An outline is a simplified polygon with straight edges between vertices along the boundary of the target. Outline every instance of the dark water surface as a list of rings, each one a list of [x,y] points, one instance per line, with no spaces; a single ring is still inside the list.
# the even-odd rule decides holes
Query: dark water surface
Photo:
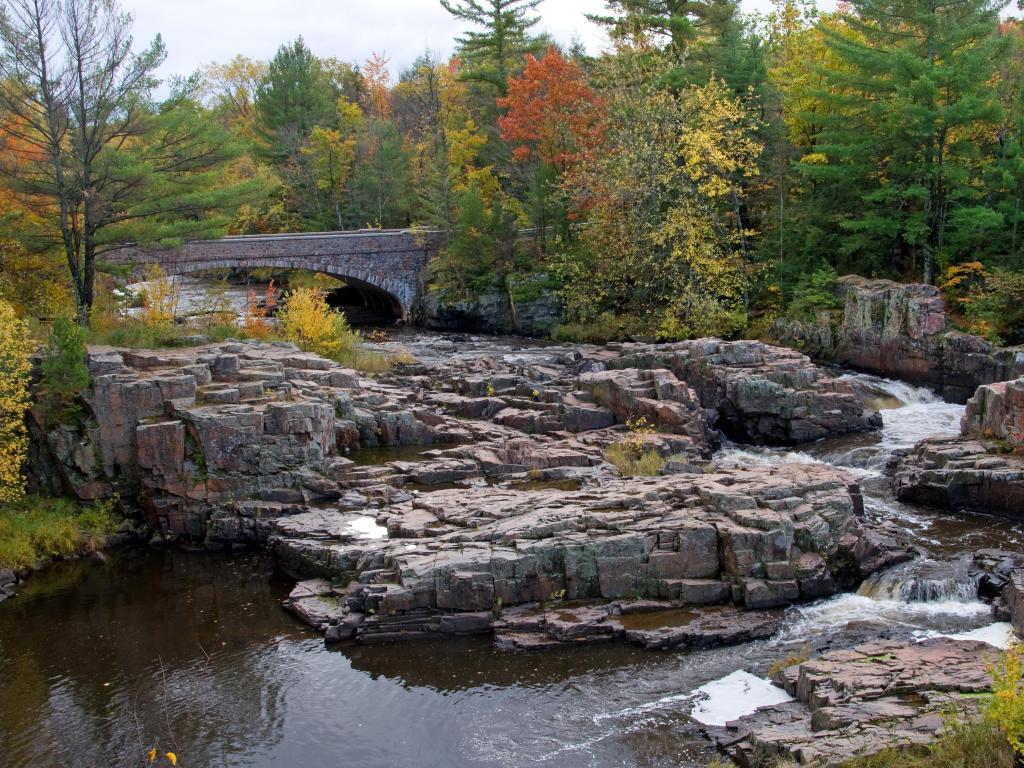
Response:
[[[616,644],[527,655],[495,653],[488,639],[330,649],[279,607],[292,582],[279,578],[266,555],[137,550],[113,552],[107,563],[69,562],[32,578],[17,597],[0,605],[0,768],[144,766],[144,754],[153,746],[176,752],[181,768],[358,766],[362,768],[587,767],[698,768],[713,757],[690,715],[695,703],[694,689],[741,669],[763,677],[772,663],[808,643],[817,651],[884,635],[907,638],[926,632],[961,632],[992,624],[991,611],[959,577],[947,578],[978,547],[1024,548],[1024,526],[988,517],[939,514],[895,502],[881,472],[891,452],[929,434],[954,432],[962,409],[942,404],[928,392],[881,381],[899,407],[883,412],[886,426],[880,433],[820,443],[801,451],[725,448],[716,460],[724,466],[819,461],[846,467],[861,476],[868,516],[900,525],[927,551],[921,559],[870,582],[860,592],[788,610],[781,634],[769,641],[690,653],[652,653]],[[364,461],[394,460],[393,455],[367,455]]]
[[[64,565],[31,580],[18,597],[0,607],[0,766],[140,766],[151,745],[177,752],[180,766],[478,766],[535,764],[564,766],[705,764],[707,747],[677,730],[689,710],[657,712],[657,702],[717,669],[724,673],[745,664],[744,648],[696,671],[684,655],[656,655],[621,646],[533,655],[496,654],[487,640],[366,647],[332,651],[278,607],[290,584],[274,577],[272,564],[264,556],[136,551],[115,552],[106,564],[84,562]],[[650,717],[631,708],[655,702]]]

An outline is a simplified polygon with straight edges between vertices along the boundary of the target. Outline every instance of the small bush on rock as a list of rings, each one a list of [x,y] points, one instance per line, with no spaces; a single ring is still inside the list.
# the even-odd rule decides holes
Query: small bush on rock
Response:
[[[46,348],[42,369],[42,391],[45,398],[48,415],[58,421],[65,422],[75,419],[79,412],[78,399],[79,393],[90,385],[90,377],[87,364],[87,350],[84,329],[69,318],[61,317],[54,322]]]
[[[605,460],[617,467],[623,476],[658,476],[667,464],[666,459],[655,449],[648,446],[646,438],[657,430],[643,416],[627,420],[628,437],[608,447],[604,453]]]
[[[302,349],[364,371],[377,372],[388,370],[390,362],[386,356],[365,349],[360,335],[351,329],[343,314],[329,307],[324,292],[314,288],[298,288],[288,293],[278,314],[278,331],[286,339],[293,342]]]

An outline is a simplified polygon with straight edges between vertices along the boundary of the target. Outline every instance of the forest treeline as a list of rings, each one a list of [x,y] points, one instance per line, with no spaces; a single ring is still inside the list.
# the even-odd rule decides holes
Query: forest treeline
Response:
[[[130,20],[112,4],[81,0],[7,0],[0,35],[0,182],[0,292],[24,314],[46,314],[68,304],[87,322],[97,279],[112,271],[103,255],[127,242],[168,246],[190,237],[375,227],[430,228],[445,232],[447,247],[430,267],[429,288],[452,302],[499,291],[554,289],[564,305],[566,338],[734,336],[783,313],[828,305],[835,274],[855,273],[942,284],[970,330],[1012,339],[1024,312],[1024,29],[997,0],[855,0],[828,14],[801,0],[778,0],[769,14],[745,14],[731,0],[607,0],[605,12],[589,19],[609,32],[608,50],[591,56],[578,44],[559,46],[541,32],[541,0],[440,0],[466,28],[448,60],[428,52],[396,72],[383,54],[361,63],[316,55],[301,38],[283,43],[270,62],[237,56],[170,83],[168,97],[158,100],[155,72],[165,58],[161,39],[133,53]]]

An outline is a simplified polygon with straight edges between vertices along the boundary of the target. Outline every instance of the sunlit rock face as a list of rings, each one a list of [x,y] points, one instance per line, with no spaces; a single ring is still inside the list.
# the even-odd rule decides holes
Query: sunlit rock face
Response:
[[[838,279],[837,297],[844,307],[840,310],[821,310],[814,321],[782,319],[773,326],[772,333],[781,343],[801,350],[816,359],[829,361],[934,389],[948,399],[961,403],[968,399],[979,385],[1013,378],[1024,373],[1024,348],[998,348],[984,339],[955,331],[949,326],[944,299],[939,289],[932,285],[875,280],[850,275]]]

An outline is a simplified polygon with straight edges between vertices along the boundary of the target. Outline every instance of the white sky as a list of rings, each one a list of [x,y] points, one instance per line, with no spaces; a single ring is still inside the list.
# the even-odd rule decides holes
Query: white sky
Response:
[[[189,74],[208,62],[226,62],[239,52],[253,59],[271,59],[279,45],[302,35],[315,55],[360,63],[375,51],[390,56],[393,76],[427,49],[444,57],[451,53],[454,38],[461,30],[459,24],[434,0],[121,0],[121,5],[134,16],[136,48],[141,48],[158,33],[162,34],[169,54],[160,75]],[[603,31],[586,20],[583,14],[604,11],[604,0],[545,0],[538,9],[542,18],[538,28],[547,31],[560,42],[568,43],[577,32],[591,53],[600,51],[605,42]],[[743,0],[744,10],[767,10],[771,0]]]

